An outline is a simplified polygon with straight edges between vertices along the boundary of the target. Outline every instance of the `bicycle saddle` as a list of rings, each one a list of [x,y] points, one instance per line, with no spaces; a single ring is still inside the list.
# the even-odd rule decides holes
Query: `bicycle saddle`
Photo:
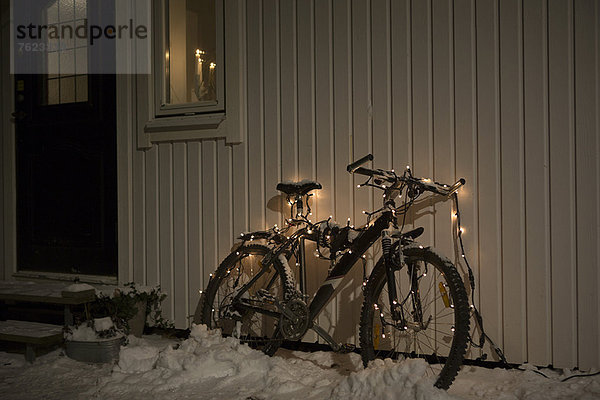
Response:
[[[404,239],[408,239],[413,240],[422,235],[424,231],[424,229],[423,227],[419,227],[415,229],[402,234],[401,237]]]
[[[277,190],[281,191],[289,196],[300,196],[304,195],[313,190],[317,190],[322,188],[321,184],[315,181],[309,180],[304,180],[297,182],[282,182],[277,185]]]

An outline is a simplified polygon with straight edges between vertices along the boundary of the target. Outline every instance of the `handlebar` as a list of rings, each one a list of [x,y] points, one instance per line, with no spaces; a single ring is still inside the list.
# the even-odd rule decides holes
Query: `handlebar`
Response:
[[[455,193],[461,186],[465,185],[466,181],[464,178],[461,178],[452,185],[442,184],[433,181],[429,179],[422,179],[413,177],[411,173],[398,176],[393,171],[389,171],[378,169],[372,169],[361,167],[359,166],[373,159],[372,153],[347,166],[348,172],[367,176],[386,181],[393,184],[399,182],[403,182],[409,185],[417,186],[423,191],[428,191],[448,197]]]
[[[454,183],[453,185],[441,184],[437,182],[434,182],[428,179],[422,179],[412,178],[413,181],[417,181],[417,183],[421,183],[421,187],[428,191],[448,197],[455,193],[458,189],[466,183],[466,179],[461,178]]]
[[[363,164],[374,159],[372,154],[369,154],[352,163],[347,166],[347,170],[349,173],[353,173]]]

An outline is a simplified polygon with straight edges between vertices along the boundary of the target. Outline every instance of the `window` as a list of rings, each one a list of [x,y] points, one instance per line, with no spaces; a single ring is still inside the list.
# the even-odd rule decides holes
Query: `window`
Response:
[[[157,15],[160,20],[155,22],[163,28],[158,30],[155,53],[164,55],[156,58],[155,70],[156,116],[163,116],[224,111],[223,62],[223,15],[222,0],[162,0]]]
[[[66,38],[56,39],[48,38],[47,46],[45,87],[44,103],[48,105],[64,104],[78,102],[84,102],[88,100],[88,52],[86,39],[80,39],[71,34]],[[60,32],[72,32],[77,23],[81,23],[87,17],[87,0],[55,0],[50,2],[45,11],[46,24],[57,26]]]
[[[152,30],[153,34],[152,71],[150,75],[140,74],[136,76],[136,95],[138,100],[135,105],[138,119],[137,148],[150,148],[154,143],[219,138],[225,138],[227,143],[240,143],[246,135],[245,117],[247,97],[246,89],[245,1],[228,1],[226,6],[224,0],[152,0]],[[138,48],[132,54],[140,58]]]

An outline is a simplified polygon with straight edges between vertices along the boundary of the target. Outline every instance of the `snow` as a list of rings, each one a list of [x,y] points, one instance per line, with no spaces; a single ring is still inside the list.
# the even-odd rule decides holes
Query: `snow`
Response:
[[[320,185],[317,181],[309,179],[303,179],[299,181],[296,181],[288,180],[280,182],[280,184],[288,185],[292,185],[301,186],[309,184],[316,184]]]
[[[78,341],[83,341],[87,342],[96,340],[96,333],[92,327],[91,327],[84,324],[76,327],[70,327],[71,332],[67,333],[66,338],[67,340]]]
[[[141,339],[129,336],[129,345],[122,347],[118,364],[96,366],[70,360],[58,351],[37,358],[34,364],[26,364],[22,355],[0,353],[0,391],[4,400],[37,398],[54,399],[192,399],[286,399],[411,399],[427,400],[466,399],[480,400],[495,399],[511,400],[524,399],[572,399],[591,400],[600,398],[600,376],[576,378],[561,382],[571,371],[542,370],[550,379],[545,378],[534,372],[534,367],[526,366],[525,371],[497,369],[465,366],[448,392],[434,388],[429,366],[422,360],[409,359],[396,362],[389,360],[375,360],[368,368],[363,369],[359,354],[338,354],[330,352],[307,353],[280,349],[273,358],[239,343],[235,338],[222,338],[218,331],[209,331],[203,326],[194,326],[189,339],[182,341],[169,340],[154,336],[146,336]]]
[[[109,317],[106,317],[102,318],[98,318],[94,319],[94,330],[97,332],[105,331],[110,329],[114,327],[113,320]]]
[[[128,286],[104,285],[96,285],[96,296],[102,296],[112,298],[119,295],[127,295],[133,292],[144,293],[150,294],[153,290],[157,290],[158,286],[147,286],[135,284],[134,287]]]
[[[102,331],[102,329],[95,329],[94,327],[83,324],[76,327],[70,326],[65,336],[66,340],[81,342],[96,342],[111,341],[118,337],[123,337],[123,334],[118,332],[116,334],[109,337],[99,337],[96,333]],[[101,328],[109,323],[101,321]],[[109,321],[111,319],[108,317]],[[112,324],[112,320],[110,323]]]
[[[351,229],[348,233],[348,241],[351,243],[358,237],[361,232],[362,231],[356,230]]]
[[[96,289],[92,286],[88,284],[82,283],[76,283],[68,286],[63,289],[64,292],[75,292],[73,293],[79,292],[83,292],[89,290],[94,290]]]

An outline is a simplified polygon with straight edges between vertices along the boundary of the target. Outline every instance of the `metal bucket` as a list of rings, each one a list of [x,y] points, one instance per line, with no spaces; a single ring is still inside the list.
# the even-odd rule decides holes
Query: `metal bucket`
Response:
[[[107,363],[115,361],[119,359],[120,346],[124,339],[124,337],[117,337],[117,338],[100,341],[65,341],[66,347],[66,353],[68,357],[78,361],[94,363]]]

